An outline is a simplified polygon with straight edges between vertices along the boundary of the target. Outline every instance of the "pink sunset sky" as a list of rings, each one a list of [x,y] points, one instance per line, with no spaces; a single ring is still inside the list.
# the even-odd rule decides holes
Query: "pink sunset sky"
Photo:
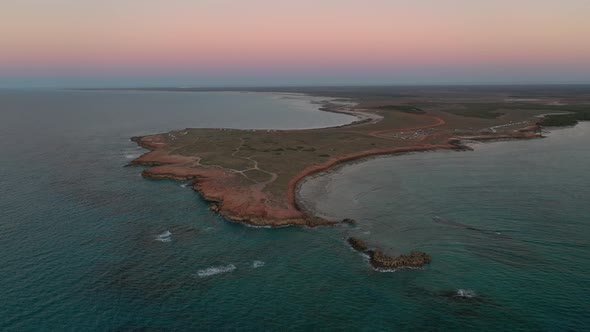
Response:
[[[222,0],[120,0],[85,1],[81,0],[9,0],[0,4],[0,85],[54,86],[71,84],[158,85],[191,84],[196,86],[211,85],[307,84],[502,83],[590,83],[590,0],[515,0],[511,1],[423,0],[406,1],[396,0],[301,0],[297,1],[263,0],[236,1]]]

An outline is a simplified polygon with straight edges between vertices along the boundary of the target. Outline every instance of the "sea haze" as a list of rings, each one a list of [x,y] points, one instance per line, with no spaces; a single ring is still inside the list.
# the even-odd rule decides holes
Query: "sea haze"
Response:
[[[2,91],[0,95],[0,228],[0,330],[15,331],[54,330],[188,330],[205,329],[278,330],[287,326],[293,329],[346,329],[471,330],[475,329],[574,330],[590,325],[588,310],[590,262],[588,204],[590,176],[586,172],[590,160],[588,124],[553,132],[548,139],[476,145],[475,152],[432,152],[377,159],[348,166],[326,176],[314,178],[303,185],[301,198],[306,205],[325,215],[358,219],[358,225],[314,228],[257,229],[229,222],[209,210],[206,202],[182,183],[142,179],[140,167],[122,167],[145,151],[129,141],[128,137],[190,127],[212,127],[297,129],[340,125],[354,120],[351,116],[317,111],[320,106],[301,96],[220,92]],[[346,246],[345,237],[355,235],[395,253],[421,248],[433,256],[433,264],[424,269],[385,273],[373,271],[364,257]]]

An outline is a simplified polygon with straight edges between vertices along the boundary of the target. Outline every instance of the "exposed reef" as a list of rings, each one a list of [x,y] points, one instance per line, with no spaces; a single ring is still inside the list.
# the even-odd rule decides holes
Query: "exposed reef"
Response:
[[[356,224],[356,220],[348,218],[346,218],[342,220],[341,223],[350,225],[354,225]]]
[[[371,265],[377,269],[387,269],[414,268],[418,268],[422,267],[427,264],[431,263],[431,259],[430,255],[420,251],[413,251],[408,255],[401,255],[396,257],[388,256],[383,252],[379,250],[373,250],[368,252],[370,257],[370,261]]]
[[[375,269],[382,270],[390,270],[406,268],[420,268],[427,264],[431,263],[431,257],[426,253],[419,251],[413,251],[408,255],[390,256],[386,254],[381,250],[377,249],[370,250],[367,244],[358,238],[350,237],[346,240],[353,249],[369,256],[369,262]]]
[[[347,239],[347,241],[351,247],[357,251],[362,252],[364,253],[368,251],[368,247],[366,243],[363,241],[359,239],[352,237],[351,237]]]

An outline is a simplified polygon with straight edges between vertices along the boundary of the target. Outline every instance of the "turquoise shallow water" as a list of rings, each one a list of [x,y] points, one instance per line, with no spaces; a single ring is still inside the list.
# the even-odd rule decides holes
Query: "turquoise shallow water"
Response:
[[[360,221],[357,227],[257,229],[229,223],[208,210],[206,203],[196,194],[175,181],[149,181],[138,176],[141,169],[121,167],[143,151],[127,140],[130,136],[188,127],[295,128],[335,125],[352,120],[341,114],[317,112],[306,101],[285,100],[258,94],[109,92],[5,91],[0,93],[0,240],[0,331],[56,330],[153,330],[224,329],[245,330],[276,329],[421,330],[582,330],[589,325],[589,245],[587,166],[590,159],[588,124],[553,133],[550,139],[478,145],[476,152],[459,153],[437,152],[376,159],[344,168],[328,176],[307,182],[302,191],[303,199],[323,213],[335,217],[352,217]],[[420,248],[432,254],[434,261],[427,269],[382,273],[373,271],[343,240],[350,235],[358,235],[395,253]],[[459,289],[471,289],[478,295],[469,301],[452,296]],[[432,222],[435,215],[470,227]]]

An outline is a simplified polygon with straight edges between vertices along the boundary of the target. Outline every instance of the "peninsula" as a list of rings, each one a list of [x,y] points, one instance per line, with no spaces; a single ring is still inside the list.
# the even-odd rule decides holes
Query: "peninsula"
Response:
[[[356,104],[331,102],[323,104],[320,110],[350,114],[359,118],[355,122],[337,127],[300,130],[244,130],[217,128],[191,128],[164,133],[132,138],[139,145],[150,150],[129,164],[148,166],[142,173],[145,178],[191,181],[191,186],[211,204],[211,209],[232,221],[258,226],[275,227],[293,225],[317,226],[334,224],[342,221],[324,219],[310,214],[298,205],[296,192],[301,181],[309,175],[328,170],[340,164],[372,156],[445,149],[452,150],[464,150],[469,148],[462,142],[505,139],[526,139],[542,137],[541,125],[567,124],[588,118],[590,106],[588,96],[581,97],[572,93],[560,96],[540,94],[517,96],[511,91],[443,89],[415,89],[411,91],[386,91],[366,89],[355,90],[351,89],[321,91],[313,90],[285,91],[330,96],[345,99]]]

